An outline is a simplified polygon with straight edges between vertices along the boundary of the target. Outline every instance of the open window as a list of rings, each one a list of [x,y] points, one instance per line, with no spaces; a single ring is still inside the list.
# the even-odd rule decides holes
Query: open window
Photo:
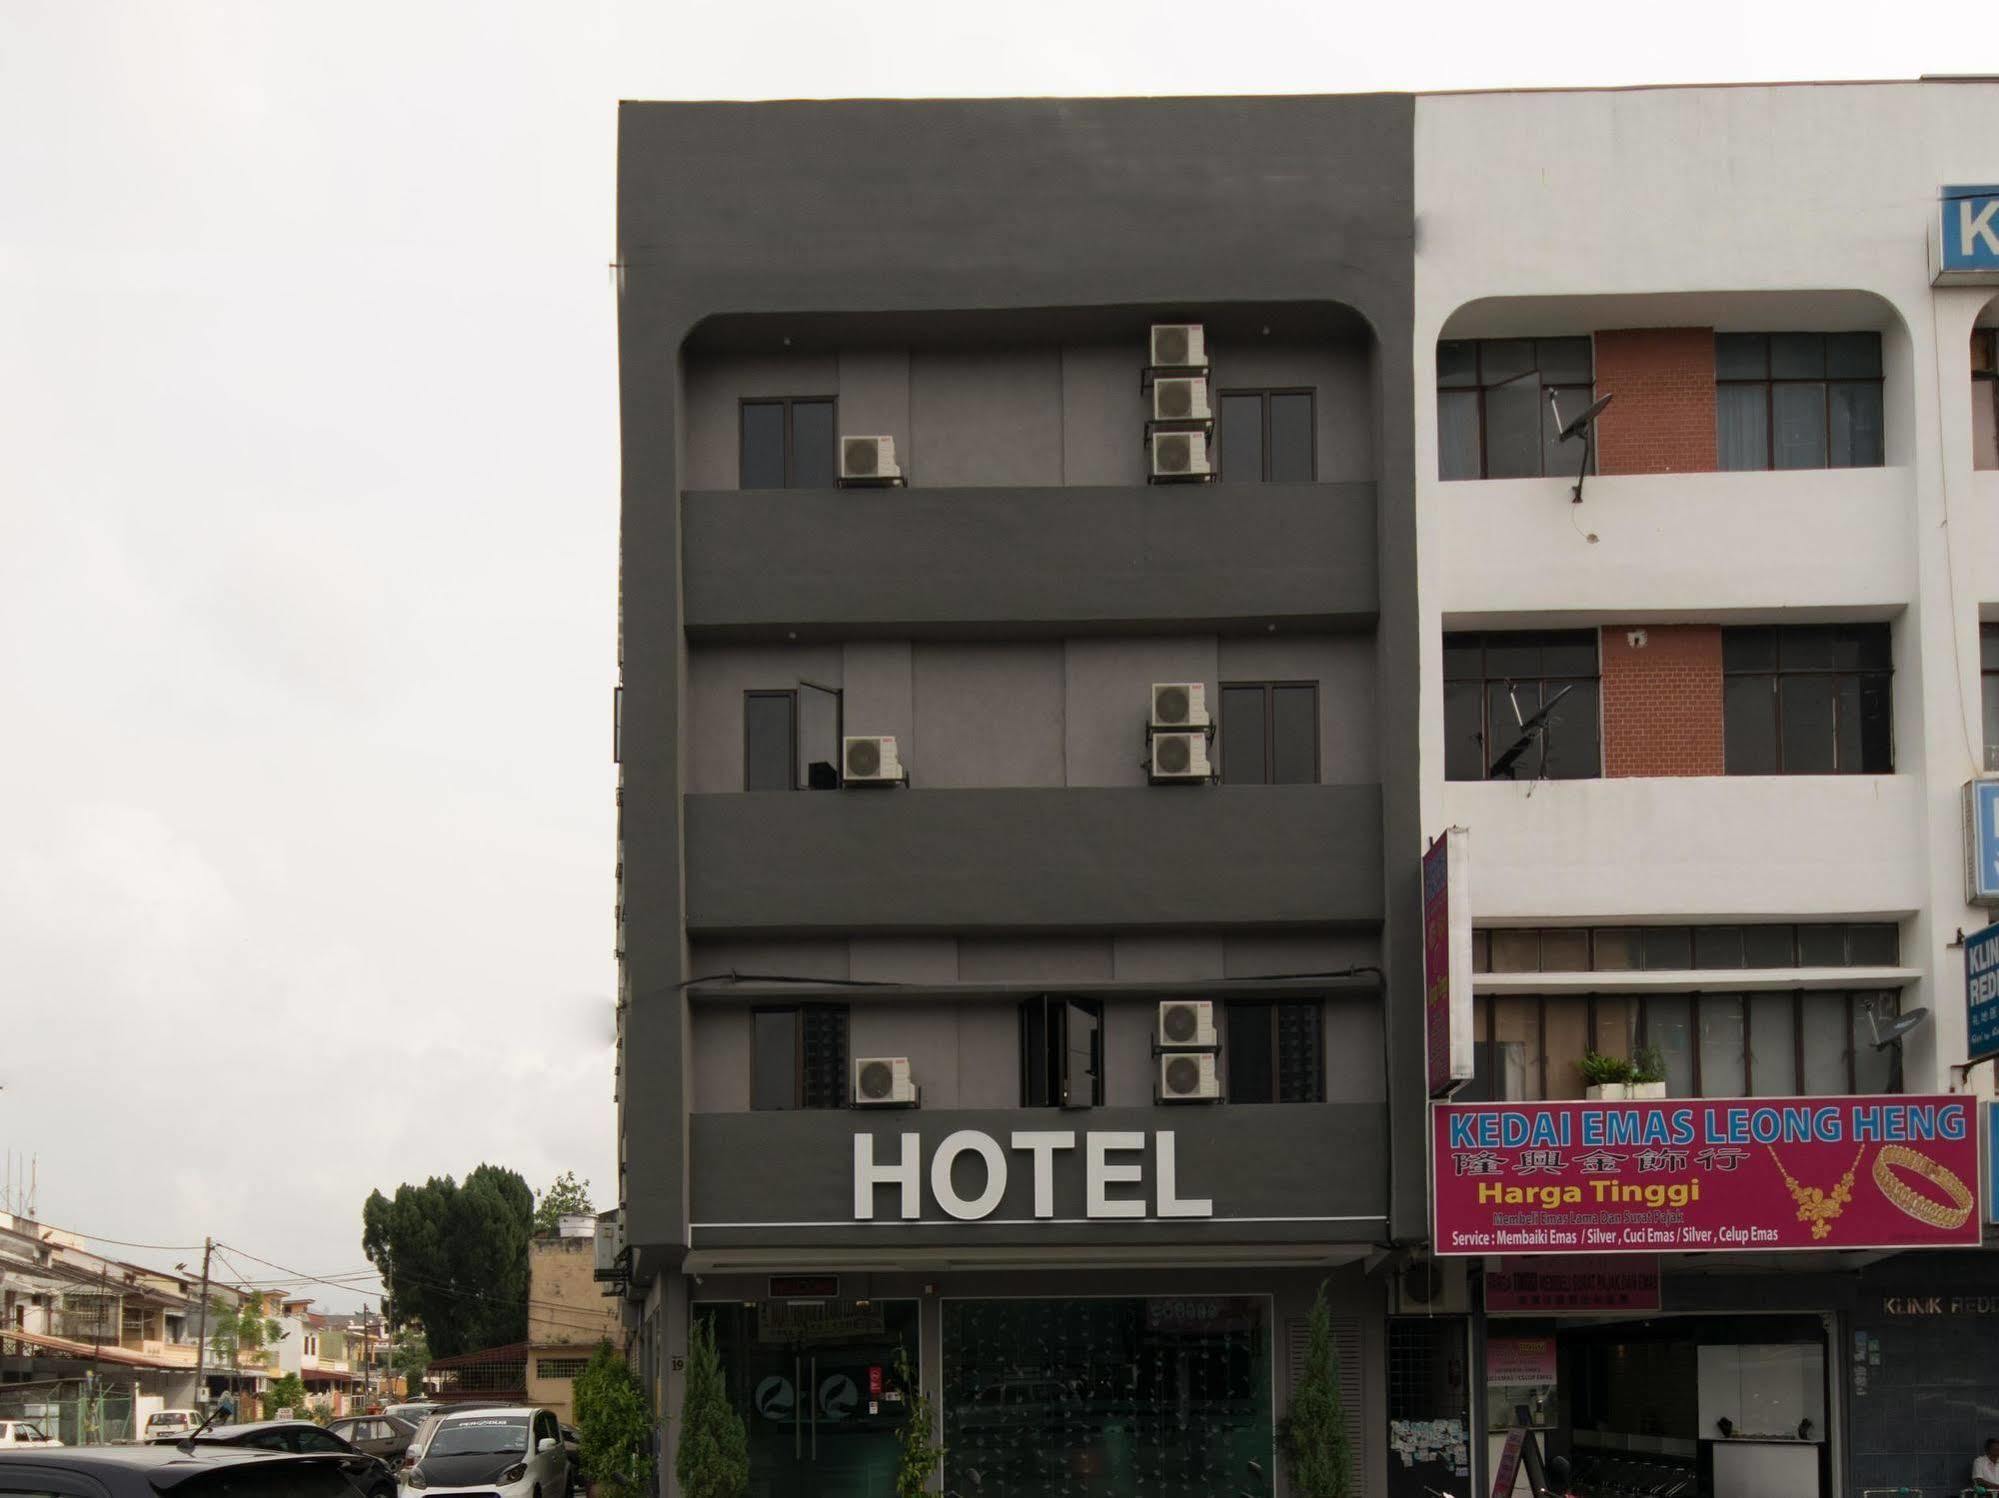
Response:
[[[751,689],[744,693],[744,790],[837,789],[840,743],[843,730],[842,691],[802,680],[793,688]]]
[[[1103,1103],[1102,1009],[1100,1003],[1043,995],[1028,1001],[1021,1006],[1022,1103],[1024,1107],[1054,1107],[1077,1108],[1099,1106]]]

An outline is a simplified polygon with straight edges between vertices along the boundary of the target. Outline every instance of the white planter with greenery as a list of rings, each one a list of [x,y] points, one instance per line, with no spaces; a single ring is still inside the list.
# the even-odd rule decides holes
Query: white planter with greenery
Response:
[[[1623,1101],[1630,1095],[1630,1084],[1623,1082],[1610,1082],[1586,1086],[1586,1096],[1589,1100],[1610,1101]]]

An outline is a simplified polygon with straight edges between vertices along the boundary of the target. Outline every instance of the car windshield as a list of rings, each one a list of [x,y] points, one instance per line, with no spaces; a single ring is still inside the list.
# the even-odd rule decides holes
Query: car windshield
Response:
[[[477,1454],[505,1454],[526,1452],[527,1447],[528,1423],[525,1417],[492,1417],[447,1421],[434,1435],[427,1449],[426,1457],[436,1457]]]
[[[43,1432],[35,1425],[25,1422],[14,1423],[12,1428],[16,1439],[38,1441],[47,1439]]]

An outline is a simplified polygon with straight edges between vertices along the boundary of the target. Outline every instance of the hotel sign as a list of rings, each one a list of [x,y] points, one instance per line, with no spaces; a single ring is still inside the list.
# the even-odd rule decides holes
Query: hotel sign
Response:
[[[1930,232],[1930,261],[1933,284],[1963,284],[1978,285],[1999,283],[1999,185],[1947,185],[1941,188]]]
[[[1979,1147],[1971,1099],[1959,1096],[1437,1105],[1433,1110],[1434,1251],[1457,1255],[1890,1249],[1979,1245]]]

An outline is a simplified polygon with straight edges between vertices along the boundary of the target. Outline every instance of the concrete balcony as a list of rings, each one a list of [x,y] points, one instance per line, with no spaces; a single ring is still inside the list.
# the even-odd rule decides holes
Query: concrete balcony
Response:
[[[1327,629],[1371,626],[1378,608],[1374,484],[1344,483],[1093,487],[708,491],[686,493],[681,510],[686,628],[693,639],[1024,636],[1092,631],[1203,633],[1266,627]]]
[[[1381,793],[1375,784],[1257,787],[1053,788],[737,793],[685,797],[686,925],[696,935],[1070,930],[1370,924],[1382,919]],[[634,923],[654,918],[640,908],[627,913]]]
[[[1474,625],[1487,616],[1514,625],[1536,615],[1591,615],[1615,621],[1722,620],[1733,610],[1769,611],[1803,605],[1852,617],[1857,610],[1879,616],[1914,599],[1918,587],[1911,469],[1886,467],[1782,472],[1590,477],[1581,506],[1570,504],[1571,478],[1420,483],[1423,535],[1438,551],[1436,605],[1452,628]]]
[[[1322,1104],[1163,1106],[1077,1110],[802,1111],[692,1115],[692,1250],[712,1262],[732,1250],[783,1249],[803,1257],[889,1253],[898,1263],[943,1248],[958,1262],[985,1250],[1071,1246],[1100,1263],[1106,1253],[1201,1252],[1200,1246],[1364,1244],[1383,1236],[1388,1176],[1386,1113],[1379,1104],[1331,1102]],[[961,1152],[945,1168],[959,1208],[949,1213],[938,1200],[931,1165],[941,1141],[970,1130],[996,1145],[1005,1182],[987,1210],[966,1218],[963,1203],[983,1196],[991,1179],[978,1153]],[[863,1190],[870,1217],[857,1216],[857,1155],[862,1147],[876,1168],[921,1159],[912,1218],[895,1184]],[[1049,1141],[1046,1200],[1037,1204],[1037,1175],[1044,1169],[1014,1131],[1051,1131],[1070,1136],[1066,1146]],[[1089,1172],[1093,1133],[1106,1161],[1129,1172],[1091,1198]]]
[[[1881,918],[1920,909],[1926,902],[1925,816],[1917,776],[1881,776],[1645,778],[1538,782],[1455,782],[1444,785],[1446,823],[1471,829],[1472,907],[1477,921],[1644,918],[1719,921],[1796,918]]]

